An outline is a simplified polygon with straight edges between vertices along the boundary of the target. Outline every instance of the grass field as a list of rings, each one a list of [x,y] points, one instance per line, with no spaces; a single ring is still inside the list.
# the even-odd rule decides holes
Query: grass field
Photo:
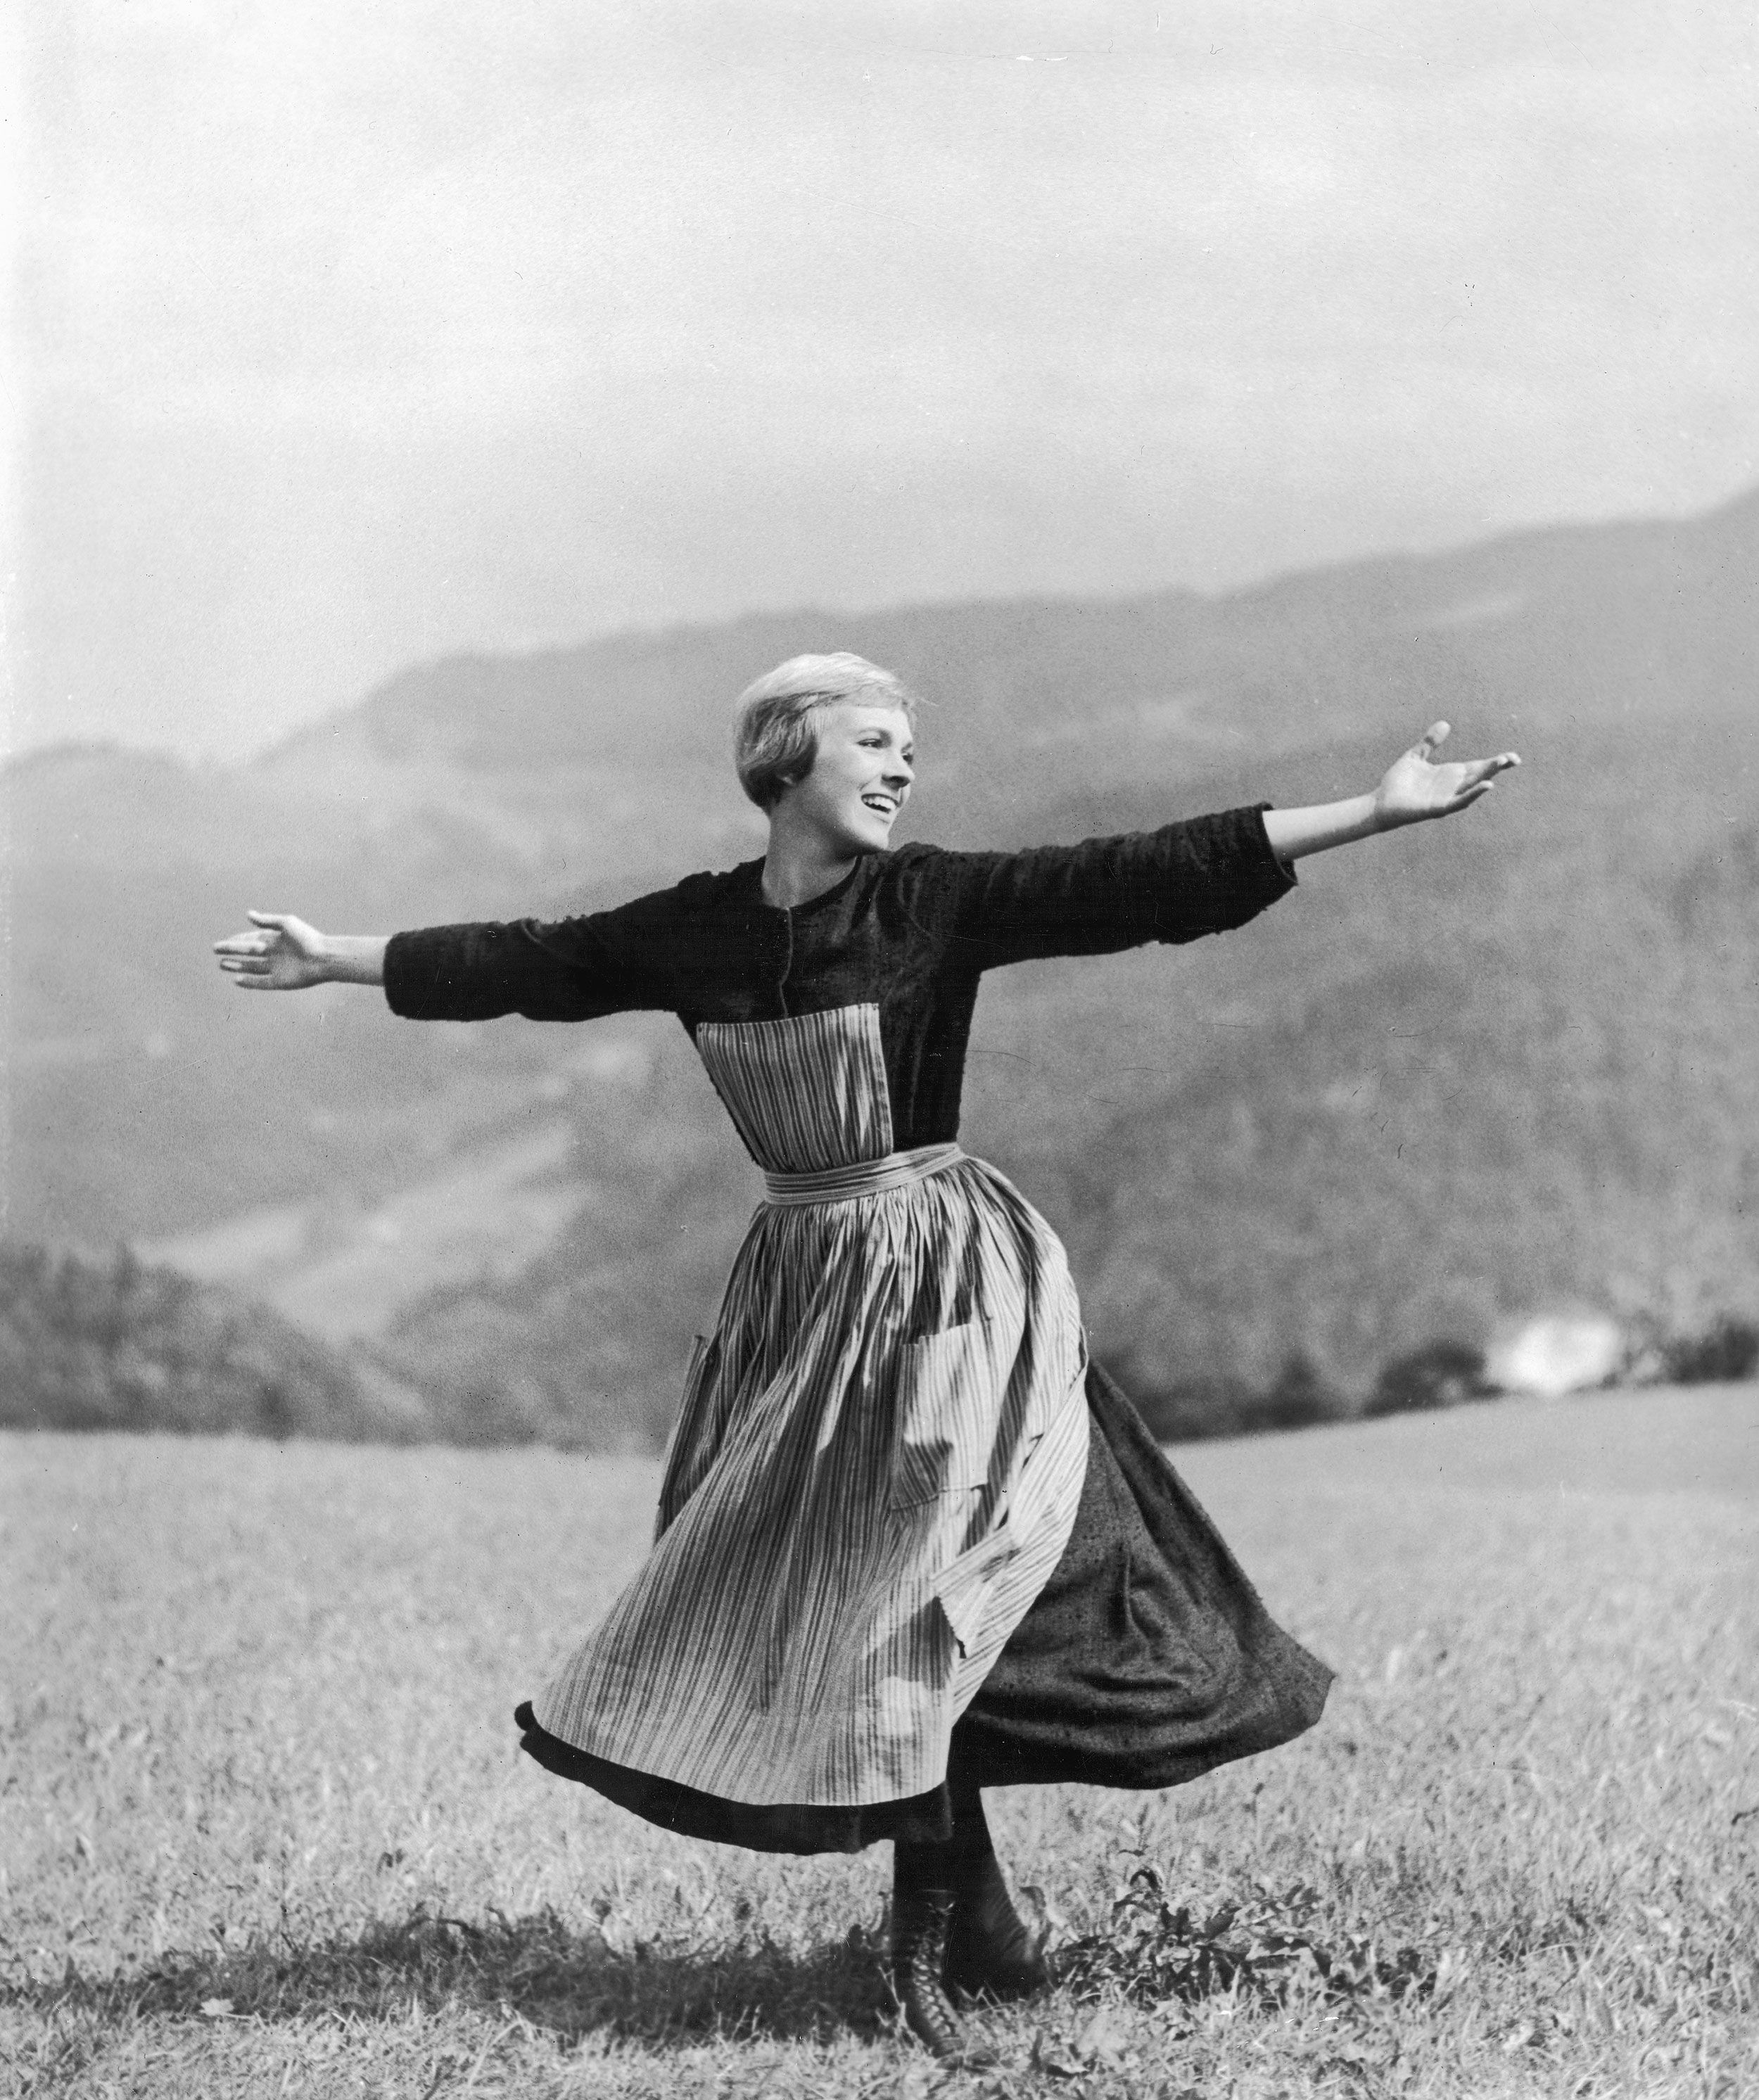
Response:
[[[1324,1723],[1297,1745],[1164,1796],[1043,1789],[992,1796],[992,1821],[1016,1880],[1038,1890],[1072,1979],[1038,2003],[982,2018],[1003,2070],[944,2079],[898,2030],[880,1969],[888,1856],[781,1860],[672,1840],[519,1758],[510,1714],[643,1554],[656,1480],[653,1465],[552,1455],[40,1436],[0,1442],[5,1493],[0,2090],[99,2095],[812,2094],[1058,2092],[1087,2095],[1730,2095],[1759,2093],[1759,1391],[1715,1388],[1518,1404],[1188,1449],[1179,1460],[1283,1619],[1341,1672]]]

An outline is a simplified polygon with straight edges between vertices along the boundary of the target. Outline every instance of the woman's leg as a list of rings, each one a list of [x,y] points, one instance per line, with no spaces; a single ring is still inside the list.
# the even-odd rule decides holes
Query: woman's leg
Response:
[[[961,1996],[1003,1998],[1026,1996],[1047,1985],[1051,1979],[1043,1953],[1014,1908],[993,1846],[979,1787],[949,1776],[955,1821],[950,1863],[955,1901],[948,1935],[944,1979],[948,1988]]]
[[[976,2068],[996,2062],[993,2053],[968,2041],[959,2013],[947,1994],[944,1977],[949,1926],[958,1897],[955,1842],[911,1844],[900,1842],[895,1844],[895,1882],[892,1911],[892,1973],[894,1986],[908,2026],[938,2058]]]

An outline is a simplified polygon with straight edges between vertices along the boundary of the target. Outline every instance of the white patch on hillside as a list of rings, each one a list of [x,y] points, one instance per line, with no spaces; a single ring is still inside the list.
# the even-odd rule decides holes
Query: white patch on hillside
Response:
[[[1492,1381],[1505,1391],[1553,1400],[1603,1384],[1616,1370],[1623,1356],[1623,1338],[1618,1325],[1606,1315],[1588,1312],[1544,1314],[1513,1327],[1493,1341],[1487,1356],[1487,1371]]]

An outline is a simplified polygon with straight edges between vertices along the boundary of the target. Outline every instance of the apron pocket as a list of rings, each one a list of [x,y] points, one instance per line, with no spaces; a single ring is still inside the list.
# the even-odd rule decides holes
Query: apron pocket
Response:
[[[987,1485],[1005,1386],[1005,1369],[996,1365],[997,1336],[990,1321],[980,1319],[935,1334],[906,1346],[899,1359],[896,1443],[888,1494],[893,1507],[911,1507],[947,1493],[967,1492]]]

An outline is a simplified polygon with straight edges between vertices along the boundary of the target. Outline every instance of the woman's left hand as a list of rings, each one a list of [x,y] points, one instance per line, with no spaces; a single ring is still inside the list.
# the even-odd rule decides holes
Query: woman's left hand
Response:
[[[1450,725],[1443,720],[1432,725],[1416,744],[1396,760],[1374,791],[1373,803],[1377,827],[1387,828],[1447,815],[1465,808],[1490,792],[1496,775],[1520,764],[1518,755],[1509,751],[1487,760],[1435,764],[1433,755],[1450,734]]]

